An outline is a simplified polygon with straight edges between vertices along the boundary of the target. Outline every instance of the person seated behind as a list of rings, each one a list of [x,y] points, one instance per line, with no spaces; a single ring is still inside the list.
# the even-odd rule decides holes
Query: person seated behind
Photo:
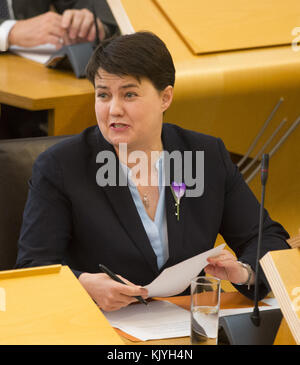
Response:
[[[0,0],[0,53],[9,50],[10,46],[14,45],[24,47],[33,47],[44,44],[53,44],[57,50],[64,45],[68,45],[83,42],[91,42],[95,40],[96,32],[92,10],[96,11],[99,34],[99,41],[116,34],[118,30],[117,25],[109,8],[105,0],[93,1],[89,0],[52,0],[35,1],[9,0]],[[46,110],[36,111],[31,111],[3,104],[0,109],[0,139],[47,136],[47,126],[48,115]],[[55,7],[56,12],[49,10],[51,6]]]
[[[224,249],[219,256],[210,258],[205,270],[208,274],[231,281],[241,293],[250,298],[254,296],[255,269],[260,205],[231,159],[221,139],[181,128],[173,124],[163,123],[163,115],[172,103],[175,80],[175,69],[172,58],[165,44],[155,35],[149,32],[138,32],[133,34],[120,36],[97,47],[88,65],[87,74],[95,89],[95,108],[98,125],[88,128],[81,133],[53,146],[39,156],[34,165],[19,241],[16,268],[55,264],[64,264],[69,266],[80,282],[100,308],[107,311],[116,310],[136,301],[135,296],[148,297],[148,291],[143,287],[150,283],[166,268],[213,248],[219,233],[237,256]],[[261,255],[271,250],[287,249],[288,234],[281,225],[270,218],[268,212],[264,210],[263,236]],[[178,213],[171,188],[171,180],[180,184],[186,183],[185,195],[181,197]],[[99,264],[103,264],[123,278],[128,286],[114,281],[104,273],[99,272]],[[262,298],[271,290],[262,271],[258,278]],[[166,164],[166,156],[175,152],[182,157],[183,165]],[[204,189],[195,190],[188,180],[192,176],[196,182],[204,176]],[[198,171],[197,155],[198,151],[204,151],[204,171]],[[239,261],[249,264],[250,276],[248,270]],[[185,181],[177,174],[180,169]],[[192,153],[185,158],[187,151]]]
[[[92,1],[70,0],[56,0],[32,1],[0,0],[0,10],[2,7],[2,13],[0,13],[0,51],[7,51],[11,45],[15,45],[23,47],[32,47],[44,44],[52,44],[58,49],[65,45],[73,44],[79,42],[94,41],[96,36],[96,30],[92,11],[93,5]],[[116,24],[105,0],[98,1],[96,10],[99,33],[99,39],[102,40],[112,35],[116,28]],[[56,12],[50,10],[50,6],[53,6]]]

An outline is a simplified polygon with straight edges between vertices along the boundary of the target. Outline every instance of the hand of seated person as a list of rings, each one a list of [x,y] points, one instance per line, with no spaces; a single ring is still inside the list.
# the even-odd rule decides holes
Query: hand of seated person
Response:
[[[134,302],[138,301],[134,296],[141,296],[146,300],[148,293],[147,289],[143,288],[132,283],[122,277],[118,275],[127,285],[122,284],[113,280],[107,275],[103,273],[96,274],[84,273],[79,276],[80,282],[92,298],[100,308],[106,311],[114,311],[126,306]]]
[[[94,41],[96,34],[96,29],[93,15],[89,10],[85,9],[78,10],[74,9],[67,10],[61,15],[51,11],[48,12],[29,19],[17,21],[9,33],[8,40],[9,45],[15,45],[23,47],[32,47],[48,43],[55,45],[57,49],[61,48],[62,46],[81,42]],[[105,35],[104,27],[101,21],[97,19],[100,40],[104,39]]]
[[[73,9],[69,9],[63,12],[61,26],[66,32],[67,36],[65,39],[65,44],[71,44],[81,42],[91,42],[95,40],[96,34],[96,28],[94,22],[94,17],[92,13],[87,9],[79,9],[81,10]],[[105,38],[105,32],[104,27],[101,21],[98,18],[97,20],[99,35],[99,39],[102,40]]]
[[[29,19],[17,21],[10,31],[8,38],[9,45],[15,45],[25,47],[32,47],[48,43],[54,44],[56,48],[60,48],[63,44],[63,40],[66,35],[66,31],[61,24],[62,20],[62,16],[54,12],[50,11],[41,15],[33,17]]]

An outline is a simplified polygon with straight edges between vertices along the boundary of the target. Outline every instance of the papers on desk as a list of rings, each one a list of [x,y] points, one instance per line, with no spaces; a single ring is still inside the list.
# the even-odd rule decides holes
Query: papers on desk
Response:
[[[190,312],[172,303],[165,301],[150,301],[147,306],[141,303],[133,304],[114,312],[107,312],[103,311],[103,313],[113,327],[118,328],[130,335],[143,341],[154,339],[159,339],[190,336]]]
[[[128,334],[143,341],[151,339],[158,339],[190,336],[190,312],[172,303],[165,301],[150,301],[147,306],[140,303],[131,305],[114,312],[103,312],[106,317],[112,326],[119,329]],[[196,277],[208,263],[206,258],[217,255],[224,249],[225,243],[201,254],[195,256],[166,269],[151,283],[144,287],[148,289],[149,297],[164,297],[173,296],[179,294],[189,287],[192,278]]]
[[[189,311],[167,301],[162,301],[156,300],[149,302],[147,306],[140,303],[136,304],[132,304],[117,311],[111,312],[107,312],[103,311],[103,313],[111,325],[111,326],[119,329],[125,333],[133,337],[142,341],[190,336],[191,319]],[[220,317],[223,316],[245,313],[253,312],[253,305],[252,307],[227,309],[220,309]],[[260,311],[278,308],[278,304],[275,298],[269,298],[262,301],[269,305],[267,306],[259,306]]]
[[[223,249],[225,247],[225,243],[212,249],[181,262],[171,267],[167,268],[153,281],[149,284],[144,287],[148,289],[149,297],[164,297],[173,296],[179,294],[185,290],[191,284],[191,279],[195,277],[202,271],[204,267],[208,264],[207,259],[209,257],[218,255]]]
[[[28,47],[10,46],[9,51],[10,51],[22,57],[30,59],[34,61],[45,65],[50,58],[52,54],[56,51],[56,47],[52,44],[43,44],[35,47]]]
[[[156,300],[149,302],[147,306],[141,303],[133,304],[114,312],[107,312],[103,311],[103,313],[112,326],[141,341],[189,336],[191,323],[190,311],[182,308],[170,302]],[[185,290],[190,284],[192,278],[196,277],[201,270],[208,264],[207,259],[209,257],[217,255],[223,250],[225,244],[223,244],[164,270],[153,282],[146,286],[149,292],[149,297],[166,297],[178,294]],[[253,306],[244,308],[220,309],[220,316],[232,315],[242,313],[253,312]],[[278,308],[278,302],[273,298],[262,300],[268,305],[258,307],[262,310]]]

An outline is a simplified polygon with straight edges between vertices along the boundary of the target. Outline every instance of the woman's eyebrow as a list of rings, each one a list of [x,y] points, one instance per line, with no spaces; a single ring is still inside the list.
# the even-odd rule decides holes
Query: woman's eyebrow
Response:
[[[124,89],[134,87],[139,88],[139,85],[134,83],[131,83],[123,85],[119,88]]]
[[[100,88],[103,89],[108,89],[108,87],[104,85],[96,85],[96,89]]]
[[[131,83],[127,84],[120,86],[120,89],[125,89],[135,87],[135,88],[139,88],[139,85],[134,83]],[[109,89],[109,87],[105,85],[99,84],[97,86],[96,84],[96,89]]]

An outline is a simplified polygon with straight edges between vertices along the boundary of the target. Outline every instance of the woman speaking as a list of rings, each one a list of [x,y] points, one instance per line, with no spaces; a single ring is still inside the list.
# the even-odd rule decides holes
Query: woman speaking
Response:
[[[92,127],[55,145],[39,156],[34,165],[20,236],[16,268],[62,263],[69,266],[95,302],[106,311],[116,310],[137,300],[136,296],[147,298],[147,290],[143,287],[153,281],[163,269],[173,265],[212,248],[219,233],[234,252],[236,257],[224,249],[219,256],[210,258],[205,270],[209,274],[231,281],[241,293],[251,298],[254,294],[255,267],[258,235],[259,203],[244,181],[238,169],[232,162],[223,142],[218,138],[183,129],[175,125],[163,123],[164,112],[169,108],[172,102],[175,79],[175,70],[171,55],[163,42],[155,35],[149,32],[138,32],[133,34],[121,36],[100,45],[95,51],[88,65],[87,74],[95,89],[95,108],[98,126]],[[263,236],[261,256],[268,251],[288,248],[286,241],[288,234],[279,223],[274,222],[264,210]],[[103,264],[120,276],[127,285],[117,282],[99,270],[99,264]],[[265,276],[261,272],[259,280],[261,296],[265,296],[270,290]],[[201,190],[196,187],[203,181]]]

